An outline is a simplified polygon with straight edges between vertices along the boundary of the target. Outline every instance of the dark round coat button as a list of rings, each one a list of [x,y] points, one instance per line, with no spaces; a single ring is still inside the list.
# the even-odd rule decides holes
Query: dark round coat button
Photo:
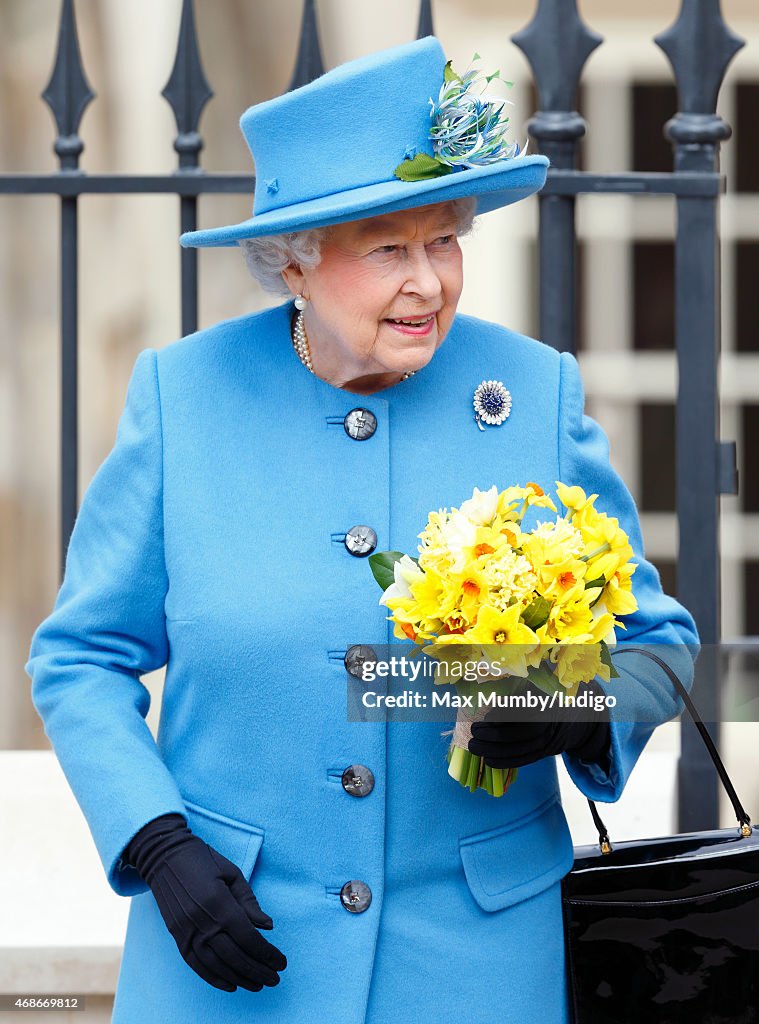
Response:
[[[352,764],[343,771],[342,778],[342,784],[347,793],[355,797],[365,797],[374,789],[374,777],[372,772],[367,766],[360,764]]]
[[[341,901],[344,908],[353,913],[359,913],[365,911],[369,906],[371,902],[372,896],[370,888],[363,882],[359,880],[351,880],[343,885],[340,894]]]
[[[376,432],[377,422],[375,415],[370,410],[359,407],[348,412],[344,418],[344,428],[349,437],[355,440],[364,440],[369,438]]]
[[[371,553],[375,548],[377,544],[377,536],[375,532],[371,527],[364,525],[359,525],[351,528],[346,534],[344,540],[345,546],[350,553],[357,557],[363,557]]]
[[[362,676],[363,665],[367,661],[376,662],[377,656],[374,648],[369,645],[358,644],[350,646],[346,652],[344,662],[347,672],[359,680]]]

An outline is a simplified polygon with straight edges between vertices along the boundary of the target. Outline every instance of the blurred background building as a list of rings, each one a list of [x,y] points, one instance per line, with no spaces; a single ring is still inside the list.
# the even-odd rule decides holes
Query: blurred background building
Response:
[[[4,323],[0,343],[0,815],[25,822],[23,833],[10,829],[6,852],[12,862],[46,874],[49,885],[36,912],[18,899],[19,874],[0,872],[0,897],[17,909],[0,929],[0,992],[22,984],[32,970],[54,991],[92,991],[93,1020],[106,1017],[126,905],[108,890],[83,824],[51,757],[23,668],[33,630],[51,609],[59,584],[59,200],[43,196],[0,196],[0,291]],[[648,557],[659,567],[665,589],[675,594],[677,539],[674,482],[674,197],[587,195],[578,197],[579,273],[578,346],[590,414],[600,421],[610,439],[612,460],[638,501]],[[740,494],[722,498],[722,616],[724,636],[759,635],[759,10],[754,0],[722,0],[724,20],[748,43],[730,63],[717,110],[735,132],[720,150],[728,190],[721,203],[723,289],[721,366],[722,438],[737,440]],[[176,196],[101,196],[80,199],[80,495],[112,446],[132,366],[142,348],[162,346],[180,337],[179,218]],[[81,169],[93,173],[167,173],[176,167],[174,118],[161,93],[171,71],[178,34],[181,0],[75,0],[82,60],[96,97],[83,116]],[[651,38],[673,23],[678,0],[583,0],[580,14],[606,41],[589,58],[576,104],[589,126],[581,147],[581,170],[672,170],[672,149],[661,129],[678,107],[670,66]],[[201,118],[204,169],[249,174],[252,162],[236,123],[244,108],[286,90],[295,62],[303,0],[196,0],[195,11],[203,67],[215,94]],[[54,123],[40,96],[53,66],[60,0],[2,0],[0,15],[0,172],[54,171]],[[537,337],[536,199],[482,217],[465,248],[465,289],[459,309]],[[510,39],[534,14],[535,0],[434,0],[434,29],[458,69],[479,52],[483,66],[512,81],[514,134],[521,140],[538,103],[526,59]],[[408,0],[319,0],[318,20],[325,67],[414,38],[420,9]],[[614,807],[614,820],[631,835],[671,828],[677,724],[661,728],[643,757],[627,811]],[[200,327],[274,303],[249,277],[239,250],[200,250]],[[759,815],[756,708],[721,730],[725,760],[745,801]],[[233,195],[201,198],[200,227],[240,220],[250,215],[251,199]],[[587,810],[567,798],[574,834],[588,841]],[[46,959],[43,947],[56,950],[68,944],[82,970],[67,975],[59,955]],[[148,721],[156,728],[163,673],[145,679],[155,697]],[[65,898],[75,890],[83,912],[72,921]],[[751,661],[743,656],[730,668],[751,673]],[[82,857],[68,864],[73,842]]]

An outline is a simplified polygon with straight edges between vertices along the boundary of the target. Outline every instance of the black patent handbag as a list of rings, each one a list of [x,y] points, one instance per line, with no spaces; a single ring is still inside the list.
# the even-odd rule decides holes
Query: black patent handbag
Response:
[[[612,844],[594,803],[588,800],[599,835],[599,845],[575,847],[574,866],[561,882],[568,983],[574,1024],[756,1024],[759,1020],[759,829],[752,827],[713,742],[682,682],[664,661],[645,649],[625,647],[624,651],[644,654],[654,659],[668,675],[698,728],[736,813],[738,827]]]

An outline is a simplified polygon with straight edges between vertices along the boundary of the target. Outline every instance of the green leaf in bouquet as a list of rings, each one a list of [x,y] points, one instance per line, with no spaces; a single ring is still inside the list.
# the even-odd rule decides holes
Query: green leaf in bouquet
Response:
[[[619,678],[619,673],[614,666],[608,646],[606,642],[602,640],[600,643],[600,655],[602,663],[610,668],[610,674],[611,678]]]
[[[536,630],[542,626],[547,622],[552,604],[545,598],[539,596],[526,608],[521,617],[525,625],[534,630]]]
[[[561,684],[553,671],[544,664],[540,664],[538,667],[528,667],[528,679],[536,686],[544,692],[550,695],[562,688]]]
[[[499,676],[492,675],[481,679],[474,685],[478,694],[477,701],[482,701],[482,706],[490,706],[492,701],[494,707],[499,697],[512,695],[521,678],[507,674]]]
[[[606,578],[602,575],[593,580],[586,580],[585,585],[585,590],[596,588],[600,588],[597,596],[590,602],[589,607],[593,607],[600,599],[603,593],[603,589],[606,585]]]
[[[368,559],[373,576],[384,592],[394,582],[394,566],[403,556],[404,552],[394,551],[386,551],[377,553],[370,555]]]
[[[606,578],[602,575],[592,580],[585,580],[585,589],[589,589],[597,587],[603,588],[606,584]]]
[[[455,684],[456,697],[471,699],[472,706],[476,708],[478,700],[478,694],[481,689],[480,684],[460,678]],[[464,701],[462,706],[466,706],[466,701]]]

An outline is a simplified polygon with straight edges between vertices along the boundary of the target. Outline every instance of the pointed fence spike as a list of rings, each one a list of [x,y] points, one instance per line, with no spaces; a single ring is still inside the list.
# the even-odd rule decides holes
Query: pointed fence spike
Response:
[[[720,0],[682,0],[678,17],[669,28],[655,37],[654,41],[666,55],[672,67],[679,93],[679,113],[715,114],[718,95],[728,65],[734,56],[745,44],[745,40],[730,30],[722,15]]]
[[[582,70],[589,56],[603,41],[603,37],[588,27],[579,16],[576,0],[539,0],[536,12],[531,22],[522,30],[511,37],[514,44],[524,52],[532,68],[540,98],[540,106],[542,111],[573,111],[575,104],[575,98]]]
[[[85,109],[96,95],[89,85],[81,59],[73,0],[62,0],[56,55],[50,78],[40,97],[50,106],[59,132],[53,147],[61,162],[61,169],[76,169],[84,145],[77,132]]]
[[[421,0],[419,14],[417,30],[417,40],[427,36],[434,35],[434,29],[431,0]]]
[[[321,50],[315,0],[305,0],[302,17],[299,43],[293,75],[288,87],[288,91],[298,88],[312,81],[325,72]]]
[[[203,70],[196,31],[192,0],[183,0],[175,61],[167,83],[161,93],[169,104],[174,114],[178,131],[173,147],[180,155],[180,167],[197,165],[198,155],[203,145],[202,139],[197,130],[202,111],[206,104],[214,95]]]

